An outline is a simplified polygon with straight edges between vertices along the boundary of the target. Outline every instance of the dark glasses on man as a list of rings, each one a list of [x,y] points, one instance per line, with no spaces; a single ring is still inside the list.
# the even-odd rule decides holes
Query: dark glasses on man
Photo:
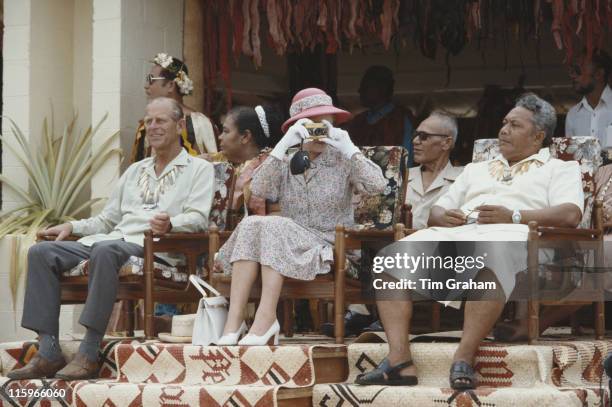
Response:
[[[425,141],[430,137],[450,137],[449,135],[445,134],[440,134],[430,133],[423,131],[415,131],[413,134],[413,139],[415,139],[418,137],[421,141]]]
[[[149,73],[150,74],[145,74],[145,81],[148,85],[152,85],[153,81],[158,80],[162,80],[167,78],[161,77],[156,77]]]

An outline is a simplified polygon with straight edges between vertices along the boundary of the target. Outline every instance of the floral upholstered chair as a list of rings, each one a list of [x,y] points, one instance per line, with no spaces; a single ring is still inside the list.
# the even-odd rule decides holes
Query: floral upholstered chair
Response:
[[[134,300],[145,299],[145,334],[150,338],[153,334],[153,310],[154,302],[179,303],[197,301],[202,295],[187,285],[189,274],[206,275],[205,258],[210,248],[209,231],[200,233],[170,233],[160,236],[154,236],[149,232],[145,232],[144,249],[144,259],[132,256],[119,271],[120,281],[117,299],[129,302],[127,309],[133,309]],[[233,191],[234,179],[234,170],[231,164],[225,162],[213,163],[215,176],[213,202],[209,217],[209,229],[215,230],[216,235],[225,229],[227,223],[229,202]],[[63,273],[61,284],[62,292],[62,303],[75,303],[84,302],[87,296],[87,284],[88,260],[82,262],[74,268]],[[155,253],[175,253],[179,261],[176,266],[169,266],[153,261]],[[147,260],[148,255],[151,259],[149,267]],[[129,333],[133,334],[133,325]]]
[[[383,175],[387,181],[387,186],[382,194],[362,197],[355,209],[355,222],[358,228],[384,230],[392,230],[394,224],[400,221],[406,191],[405,170],[407,152],[404,147],[392,146],[378,146],[374,147],[362,147],[361,152],[369,159],[381,167]]]
[[[530,222],[530,241],[536,241],[532,246],[536,249],[529,251],[529,256],[536,259],[534,264],[537,264],[537,248],[545,247],[546,241],[559,240],[601,242],[603,233],[603,222],[601,202],[595,200],[596,192],[594,177],[597,170],[602,163],[601,148],[598,139],[591,137],[573,137],[569,138],[554,138],[550,147],[551,155],[556,158],[566,161],[576,160],[580,165],[585,202],[583,216],[579,227],[574,230],[564,228],[546,227],[540,227]],[[480,139],[475,141],[473,155],[473,163],[494,158],[499,152],[497,139]],[[592,296],[583,296],[583,298],[593,298],[595,307],[595,328],[597,337],[602,339],[604,331],[604,308],[601,293],[596,287],[592,292]],[[539,334],[539,317],[538,313],[539,305],[538,300],[531,300],[529,310],[529,342],[535,341]],[[530,264],[529,271],[530,277],[530,289],[540,291],[538,287],[538,269]],[[564,305],[561,301],[546,305]],[[573,282],[577,278],[568,273],[567,277],[572,277]]]

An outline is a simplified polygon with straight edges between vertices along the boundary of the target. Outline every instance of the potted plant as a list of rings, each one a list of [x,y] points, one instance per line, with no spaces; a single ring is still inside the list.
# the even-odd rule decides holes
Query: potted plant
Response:
[[[0,136],[4,147],[11,151],[24,168],[28,175],[28,184],[20,185],[0,173],[0,181],[5,188],[10,188],[24,201],[23,205],[4,213],[0,213],[0,240],[10,234],[17,235],[11,247],[12,255],[9,272],[9,282],[14,309],[19,284],[22,275],[27,269],[27,254],[29,247],[35,243],[37,230],[74,219],[78,215],[103,198],[90,199],[83,203],[78,201],[78,197],[104,163],[115,154],[121,155],[121,149],[111,146],[119,131],[108,137],[92,152],[92,140],[107,116],[105,115],[95,127],[89,127],[83,132],[78,132],[75,128],[77,118],[75,114],[61,134],[55,134],[52,125],[50,131],[46,118],[43,123],[40,149],[31,145],[13,120],[8,119],[11,129],[12,139]]]

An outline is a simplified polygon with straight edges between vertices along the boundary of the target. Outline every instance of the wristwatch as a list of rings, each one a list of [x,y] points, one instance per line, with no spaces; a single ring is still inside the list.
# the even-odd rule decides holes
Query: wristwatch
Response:
[[[512,214],[512,222],[515,224],[520,224],[522,219],[522,218],[521,214],[519,210],[514,210]]]

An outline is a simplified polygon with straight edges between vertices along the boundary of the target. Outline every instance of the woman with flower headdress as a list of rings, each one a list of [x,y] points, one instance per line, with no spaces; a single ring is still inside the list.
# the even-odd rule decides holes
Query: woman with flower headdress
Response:
[[[188,75],[188,69],[183,61],[164,53],[158,53],[152,61],[153,65],[149,73],[145,75],[145,83],[144,88],[149,101],[159,97],[168,97],[177,101],[185,113],[186,125],[182,135],[182,144],[189,154],[194,155],[217,153],[217,148],[214,129],[212,123],[204,114],[195,111],[183,103],[183,97],[192,93],[194,84]],[[141,120],[131,154],[131,161],[135,162],[151,155],[151,151],[144,136],[144,126]]]
[[[254,174],[251,183],[252,195],[280,203],[280,216],[249,216],[243,219],[217,254],[217,267],[232,275],[229,313],[222,337],[217,341],[217,345],[254,345],[277,344],[280,326],[276,318],[276,309],[284,278],[311,280],[318,274],[328,273],[333,259],[333,246],[336,224],[342,224],[349,227],[354,225],[352,198],[355,190],[367,195],[381,193],[386,185],[381,168],[364,156],[352,142],[348,132],[334,126],[345,121],[351,116],[349,112],[334,107],[330,96],[320,89],[310,88],[299,92],[294,96],[290,110],[291,118],[281,126],[284,135]],[[241,335],[246,334],[246,325],[242,315],[252,287],[261,271],[262,295],[253,323],[248,334],[239,341]],[[318,125],[319,133],[310,134],[305,125]],[[301,146],[302,150],[288,156],[288,149],[293,146]]]

